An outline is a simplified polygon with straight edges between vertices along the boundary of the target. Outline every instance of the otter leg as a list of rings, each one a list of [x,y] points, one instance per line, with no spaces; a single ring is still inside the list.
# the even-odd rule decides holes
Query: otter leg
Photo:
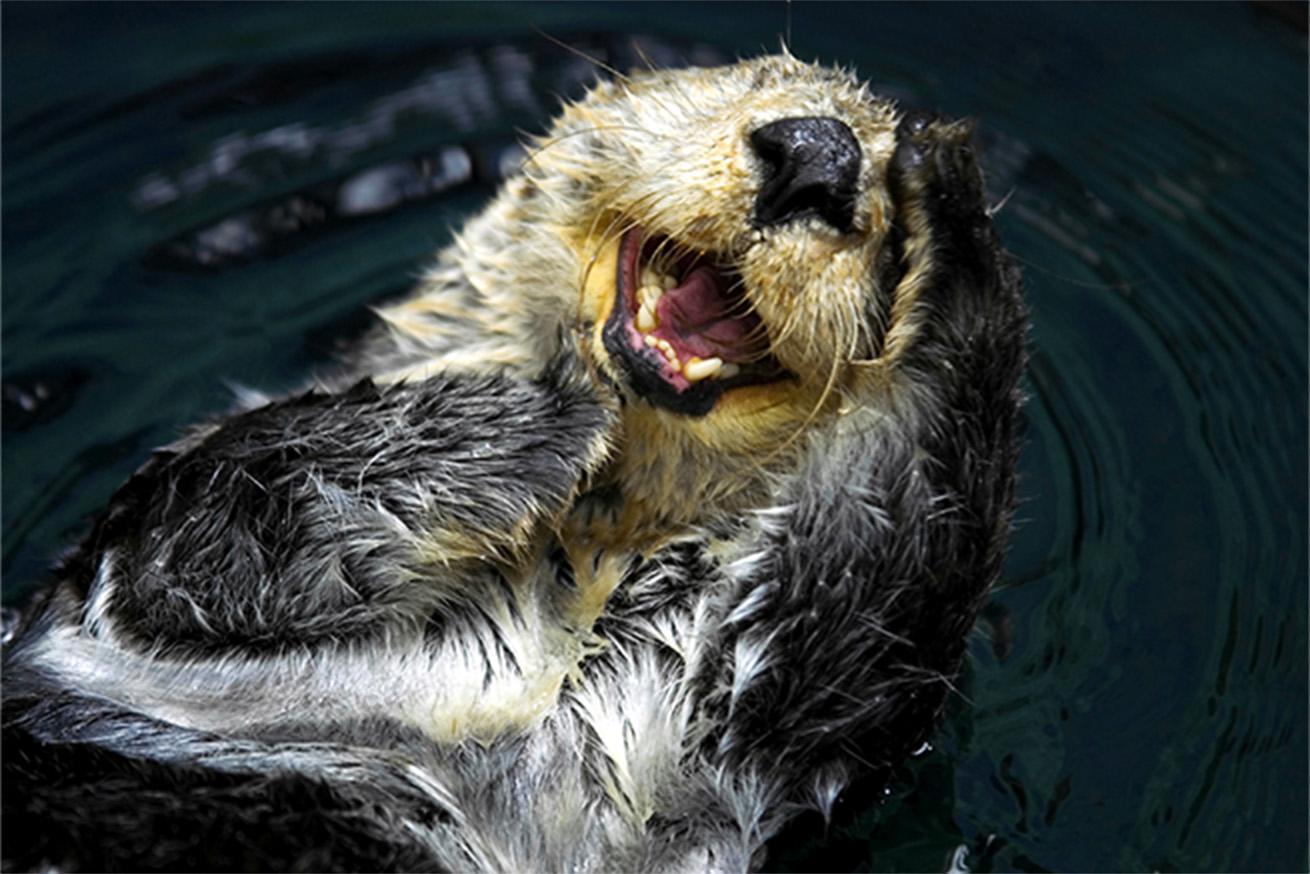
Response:
[[[120,636],[140,646],[162,646],[198,654],[240,650],[246,654],[321,641],[349,641],[403,622],[419,622],[461,577],[461,567],[490,558],[512,561],[545,524],[562,514],[585,477],[606,458],[611,417],[581,377],[557,366],[537,381],[471,375],[439,376],[426,381],[382,387],[364,381],[338,393],[309,392],[233,416],[159,452],[120,489],[88,539],[63,570],[64,585],[82,604],[80,621],[91,634]]]
[[[998,574],[1011,515],[1020,375],[1024,360],[1024,314],[1017,273],[1000,248],[983,205],[981,180],[962,128],[914,119],[903,124],[890,182],[901,206],[907,240],[919,235],[916,251],[925,253],[907,334],[877,403],[857,408],[814,436],[801,471],[780,490],[776,509],[761,515],[759,542],[741,568],[724,608],[713,671],[703,678],[707,724],[719,727],[705,742],[705,753],[722,768],[766,776],[793,798],[802,791],[826,808],[855,762],[884,771],[923,742],[932,728],[963,657],[965,639],[982,598]]]

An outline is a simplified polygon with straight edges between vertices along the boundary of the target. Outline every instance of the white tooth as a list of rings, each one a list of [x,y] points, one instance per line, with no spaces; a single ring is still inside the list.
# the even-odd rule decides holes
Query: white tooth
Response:
[[[643,303],[640,307],[636,319],[636,326],[641,333],[647,334],[654,330],[658,327],[658,321],[653,311],[648,303]]]
[[[644,286],[660,286],[658,274],[648,266],[642,268],[639,285]]]
[[[653,311],[663,293],[663,289],[657,284],[651,285],[644,285],[639,289],[638,294],[639,300],[643,303],[649,304]]]
[[[649,347],[656,347],[659,342],[657,338],[650,334],[645,334],[643,338],[645,344]]]
[[[723,365],[722,359],[715,357],[701,359],[693,357],[683,367],[683,374],[689,381],[696,382],[713,376],[719,373]]]
[[[729,362],[722,365],[717,376],[722,379],[728,379],[739,375],[740,371],[739,365]]]
[[[671,275],[665,274],[660,276],[660,284],[663,290],[670,290],[677,286],[677,279]]]

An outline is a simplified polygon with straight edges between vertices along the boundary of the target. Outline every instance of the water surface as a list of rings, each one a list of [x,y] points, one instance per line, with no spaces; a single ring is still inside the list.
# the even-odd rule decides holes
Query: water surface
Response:
[[[979,142],[1004,241],[1025,266],[1033,323],[1020,519],[1003,579],[974,638],[970,666],[941,732],[883,800],[851,795],[831,825],[805,819],[775,842],[772,866],[789,870],[1305,870],[1307,863],[1307,305],[1306,38],[1295,17],[1256,5],[796,6],[790,12],[795,53],[845,64],[902,100],[980,119]],[[537,30],[625,67],[638,62],[629,34],[659,63],[720,61],[775,48],[787,17],[782,5],[269,6],[3,5],[3,566],[6,601],[16,603],[129,471],[186,424],[226,406],[233,383],[276,389],[294,384],[366,325],[365,305],[402,293],[451,229],[486,200],[514,151],[516,129],[539,130],[561,95],[577,95],[593,70]]]

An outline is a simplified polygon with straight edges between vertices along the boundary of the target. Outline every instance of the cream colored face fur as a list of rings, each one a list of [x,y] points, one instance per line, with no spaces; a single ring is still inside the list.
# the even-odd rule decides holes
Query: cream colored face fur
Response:
[[[871,358],[891,335],[871,302],[880,292],[873,265],[887,238],[893,210],[885,182],[899,114],[845,73],[774,55],[721,69],[640,72],[598,85],[585,99],[566,108],[546,136],[533,143],[522,171],[441,259],[418,296],[380,313],[415,359],[381,378],[417,378],[449,369],[537,371],[556,349],[561,336],[572,336],[603,390],[624,392],[623,425],[606,477],[626,498],[621,517],[605,520],[605,540],[657,540],[676,526],[700,522],[741,505],[764,483],[771,460],[785,454],[805,432],[868,392]],[[687,416],[654,406],[624,389],[625,375],[604,347],[601,331],[616,302],[616,266],[621,235],[634,227],[669,238],[685,251],[711,253],[730,262],[743,281],[746,298],[767,329],[772,353],[792,378],[728,390],[706,416]],[[824,115],[842,120],[858,138],[861,154],[852,229],[843,234],[815,217],[758,229],[751,223],[765,168],[750,144],[750,133],[779,119]],[[913,287],[912,269],[900,285]],[[481,329],[469,337],[470,321]]]

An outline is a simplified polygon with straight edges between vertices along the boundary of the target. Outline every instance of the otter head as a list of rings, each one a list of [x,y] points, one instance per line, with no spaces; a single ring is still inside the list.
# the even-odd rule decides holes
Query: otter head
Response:
[[[623,412],[612,463],[600,485],[623,509],[605,523],[620,539],[707,521],[750,504],[812,430],[823,428],[846,410],[885,403],[893,360],[914,327],[914,300],[932,252],[909,185],[892,180],[904,135],[901,112],[846,73],[782,55],[751,60],[724,68],[644,72],[599,84],[583,99],[565,109],[493,206],[466,229],[456,250],[461,283],[472,285],[479,296],[449,295],[441,308],[482,309],[480,335],[444,356],[450,364],[471,360],[502,367],[543,361],[558,327],[570,328],[599,388],[620,398]]]
[[[896,112],[840,73],[778,56],[726,68],[655,73],[600,87],[591,98],[566,112],[553,133],[556,142],[581,141],[605,169],[586,181],[585,236],[578,242],[584,266],[583,315],[596,324],[590,350],[605,372],[650,406],[674,415],[721,422],[706,430],[758,453],[787,415],[776,407],[800,407],[807,417],[839,382],[846,363],[870,359],[879,349],[887,295],[872,267],[887,246],[893,212],[884,176],[895,145]],[[547,167],[570,160],[564,149],[546,148],[539,159]],[[755,427],[741,427],[762,414]]]

